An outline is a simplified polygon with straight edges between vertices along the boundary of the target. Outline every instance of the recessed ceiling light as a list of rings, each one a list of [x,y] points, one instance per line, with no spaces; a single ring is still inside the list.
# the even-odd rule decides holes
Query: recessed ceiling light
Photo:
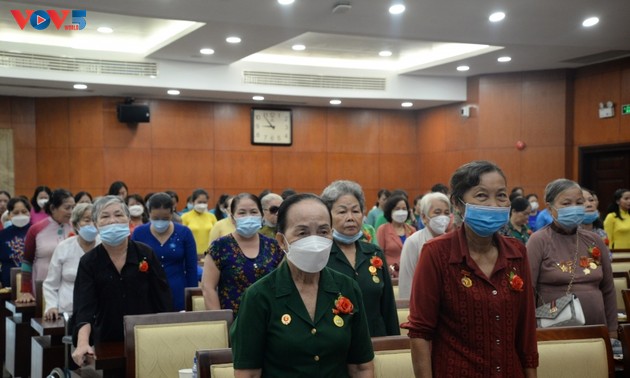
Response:
[[[210,55],[214,54],[215,51],[213,49],[209,48],[202,48],[201,50],[200,48],[200,53],[204,55]]]
[[[489,21],[494,22],[498,22],[503,20],[506,16],[507,15],[503,12],[494,12],[496,13],[492,13],[489,17]]]
[[[384,57],[388,57],[392,56],[392,52],[387,50],[384,50],[379,52],[379,56]]]
[[[401,103],[401,106],[404,107],[412,107],[413,105],[413,103],[411,102],[405,102]]]
[[[84,90],[87,89],[87,85],[85,84],[75,84],[73,85],[74,89],[80,90]]]
[[[279,4],[284,5],[289,5],[293,3],[294,3],[295,0],[277,0]]]
[[[306,49],[306,46],[302,44],[296,44],[292,46],[292,49],[295,51],[302,51]]]
[[[328,102],[332,105],[339,105],[341,104],[341,100],[337,99],[333,99]]]
[[[456,67],[457,71],[461,71],[462,72],[467,71],[471,68],[469,66],[464,65]]]
[[[395,15],[400,14],[404,12],[406,8],[405,5],[401,4],[395,4],[389,7],[389,13]]]
[[[153,79],[157,78],[157,76],[155,75],[150,75],[150,78]]]
[[[109,34],[113,32],[113,29],[109,27],[103,26],[99,27],[97,29],[98,32],[106,34]]]
[[[512,59],[511,57],[507,56],[503,56],[501,57],[497,58],[498,62],[502,62],[502,63],[506,62],[510,62]]]
[[[167,91],[167,94],[175,96],[180,94],[180,91],[175,89],[171,89]]]
[[[599,18],[597,17],[592,17],[585,19],[582,24],[585,27],[591,27],[599,23]]]
[[[264,99],[264,97],[259,95],[255,95],[257,96],[253,96],[252,99],[256,101],[263,101]]]
[[[233,44],[236,44],[241,42],[241,38],[236,36],[230,36],[226,38],[226,42]]]

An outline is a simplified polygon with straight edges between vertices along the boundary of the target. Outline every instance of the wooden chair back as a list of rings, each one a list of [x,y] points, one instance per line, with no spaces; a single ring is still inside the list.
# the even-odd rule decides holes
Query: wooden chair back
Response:
[[[36,291],[35,297],[36,299],[35,317],[38,318],[42,318],[45,311],[46,303],[45,304],[45,299],[43,295],[43,281],[36,281],[35,285]]]
[[[16,300],[21,293],[21,268],[19,267],[13,267],[10,271],[11,293],[11,298],[12,300]]]
[[[607,327],[603,325],[595,325],[591,326],[563,327],[537,329],[537,335],[540,364],[538,368],[538,378],[565,376],[601,377],[606,376],[613,378],[615,374],[615,369],[612,348]]]
[[[199,287],[186,287],[185,290],[185,311],[205,311],[205,302],[204,304],[202,289]]]
[[[625,312],[626,308],[621,290],[630,289],[630,272],[613,272],[613,279],[615,288],[617,304],[618,312]]]
[[[630,372],[630,323],[626,323],[624,324],[620,324],[619,329],[619,340],[621,341],[623,352],[623,371],[626,372],[626,376],[628,375],[627,373]]]
[[[179,312],[139,315],[129,315],[124,317],[125,339],[126,378],[170,378],[178,375],[179,369],[191,367],[195,351],[202,349],[229,348],[229,328],[233,320],[233,314],[231,310],[216,310],[212,311]]]
[[[198,372],[198,378],[213,378],[234,377],[234,369],[232,364],[233,360],[232,352],[231,348],[221,348],[223,349],[199,350],[196,352]]]
[[[398,319],[400,325],[401,324],[407,322],[409,313],[409,300],[407,299],[396,299],[396,303]],[[402,335],[406,335],[408,334],[408,330],[404,328],[400,328],[400,334]]]
[[[414,377],[411,355],[411,346],[409,337],[405,336],[387,336],[383,337],[376,337],[372,338],[372,342],[375,355],[374,362],[375,378],[387,377],[410,378]]]

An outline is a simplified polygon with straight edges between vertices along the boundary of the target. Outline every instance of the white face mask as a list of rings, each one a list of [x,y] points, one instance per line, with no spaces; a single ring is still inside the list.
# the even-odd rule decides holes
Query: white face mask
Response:
[[[130,215],[134,217],[138,217],[142,215],[144,211],[144,207],[141,205],[133,205],[129,207],[129,209]]]
[[[38,198],[37,203],[40,208],[44,208],[44,207],[49,200],[46,198],[42,198],[44,199],[39,199]]]
[[[13,226],[19,227],[23,227],[27,225],[30,221],[30,216],[28,215],[16,215],[11,218],[11,223],[12,221]]]
[[[408,215],[408,211],[406,210],[396,210],[392,212],[392,219],[397,222],[400,223],[404,223],[407,219]]]
[[[308,273],[316,273],[321,271],[326,265],[328,261],[333,242],[332,240],[318,235],[313,235],[298,240],[290,244],[286,253],[287,259],[299,269]]]
[[[198,212],[199,213],[203,213],[207,211],[208,205],[205,203],[199,203],[194,205],[194,210]]]
[[[530,201],[530,205],[533,212],[534,211],[538,210],[539,207],[539,203],[535,201],[531,202]]]
[[[430,229],[437,235],[441,235],[445,233],[448,226],[450,222],[450,217],[446,215],[439,215],[430,219],[429,224]]]

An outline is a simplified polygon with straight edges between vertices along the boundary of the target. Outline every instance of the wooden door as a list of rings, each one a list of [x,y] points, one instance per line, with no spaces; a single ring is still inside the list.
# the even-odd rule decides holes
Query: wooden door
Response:
[[[630,144],[625,144],[621,145],[615,145],[591,147],[579,148],[579,154],[580,158],[579,167],[580,176],[579,183],[585,187],[594,190],[597,194],[599,201],[599,211],[605,217],[608,207],[612,202],[614,198],[614,192],[620,188],[630,188]]]

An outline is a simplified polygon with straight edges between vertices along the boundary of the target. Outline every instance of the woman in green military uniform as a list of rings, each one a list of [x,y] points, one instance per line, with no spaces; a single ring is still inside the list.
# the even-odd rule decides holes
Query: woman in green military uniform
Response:
[[[361,229],[365,199],[361,186],[355,182],[344,180],[339,180],[330,184],[322,193],[322,198],[332,213],[333,237],[334,241],[327,266],[354,279],[358,283],[363,295],[370,333],[371,337],[394,335],[400,335],[400,330],[392,284],[384,254],[378,246],[360,240],[363,234]]]
[[[374,373],[373,352],[361,292],[356,282],[346,276],[326,267],[332,244],[331,216],[326,206],[317,196],[310,194],[298,194],[285,199],[278,212],[278,241],[287,254],[286,259],[277,269],[247,289],[242,299],[240,310],[231,330],[231,336],[236,377],[288,377],[293,376],[308,377],[372,377]]]

